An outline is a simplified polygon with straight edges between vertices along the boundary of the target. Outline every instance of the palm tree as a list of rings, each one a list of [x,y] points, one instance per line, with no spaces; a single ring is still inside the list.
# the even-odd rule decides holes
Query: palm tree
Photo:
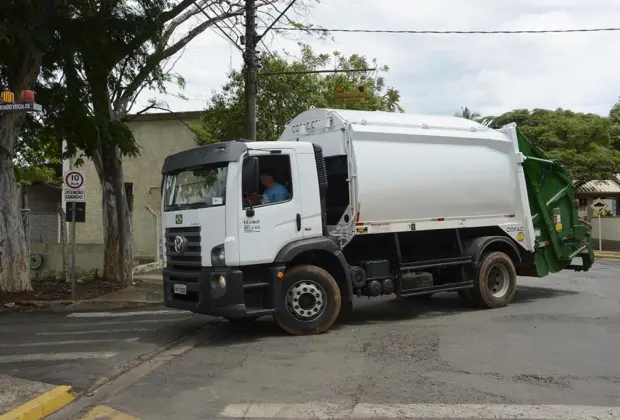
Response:
[[[455,116],[458,117],[470,120],[474,120],[479,119],[481,115],[479,113],[471,111],[468,107],[461,107],[461,112],[459,113],[460,112],[455,113]]]

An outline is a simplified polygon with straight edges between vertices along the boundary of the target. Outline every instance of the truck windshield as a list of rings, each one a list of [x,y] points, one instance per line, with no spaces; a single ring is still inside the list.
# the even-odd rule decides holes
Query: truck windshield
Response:
[[[226,199],[226,187],[228,163],[212,165],[201,168],[182,171],[176,174],[170,174],[166,176],[164,183],[164,211],[172,211],[192,209],[211,207],[225,205]]]

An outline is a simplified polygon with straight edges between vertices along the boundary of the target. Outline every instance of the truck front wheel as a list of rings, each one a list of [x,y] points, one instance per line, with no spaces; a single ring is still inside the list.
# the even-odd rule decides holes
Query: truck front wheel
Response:
[[[486,309],[499,308],[508,305],[513,299],[516,292],[516,286],[517,274],[512,260],[505,254],[501,252],[492,252],[483,256],[478,267],[474,281],[474,287],[470,290],[469,297],[474,305]]]
[[[339,288],[335,280],[330,273],[319,267],[311,265],[301,265],[289,269],[282,280],[281,287],[281,300],[274,317],[279,326],[287,332],[294,335],[304,335],[319,334],[328,330],[336,320],[341,310],[341,296]]]

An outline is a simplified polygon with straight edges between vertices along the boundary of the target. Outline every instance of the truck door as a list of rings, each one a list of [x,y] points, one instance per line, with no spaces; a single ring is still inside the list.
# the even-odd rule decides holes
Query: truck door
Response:
[[[300,225],[302,208],[299,187],[298,167],[295,151],[291,149],[282,149],[280,153],[271,153],[260,151],[252,151],[250,156],[258,156],[259,172],[261,176],[261,184],[258,193],[252,197],[241,192],[243,197],[242,204],[239,208],[239,265],[246,265],[268,263],[272,262],[282,247],[288,243],[302,238],[303,234]],[[275,196],[266,191],[271,178],[276,184],[271,188],[281,192],[284,186],[288,194],[285,198]],[[269,203],[268,196],[277,201]],[[251,210],[248,201],[253,202]]]

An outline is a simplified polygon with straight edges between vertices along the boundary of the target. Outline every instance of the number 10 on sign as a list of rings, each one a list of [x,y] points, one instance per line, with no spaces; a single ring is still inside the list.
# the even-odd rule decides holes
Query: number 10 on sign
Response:
[[[85,202],[85,178],[83,173],[78,171],[69,171],[64,174],[64,179],[63,186],[65,202]]]

